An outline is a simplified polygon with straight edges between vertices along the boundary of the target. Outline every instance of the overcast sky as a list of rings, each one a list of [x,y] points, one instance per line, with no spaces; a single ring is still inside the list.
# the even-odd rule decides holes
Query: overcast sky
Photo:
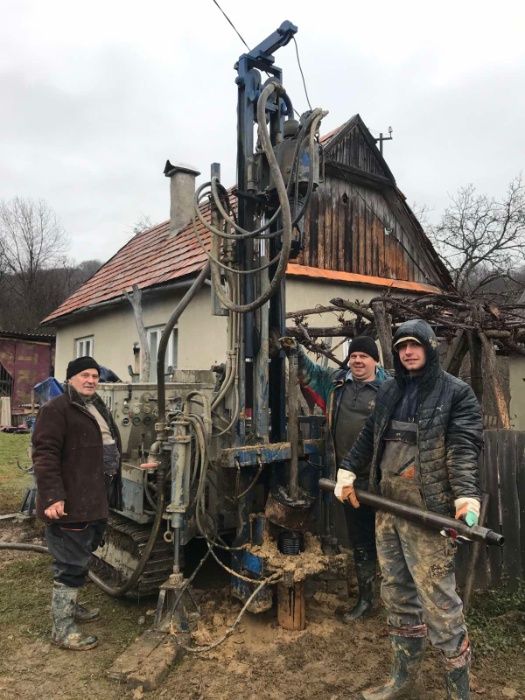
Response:
[[[0,0],[0,155],[1,199],[17,196],[45,199],[58,215],[70,238],[70,254],[77,262],[92,258],[107,259],[130,238],[133,225],[144,215],[155,224],[169,217],[169,182],[162,173],[166,159],[194,164],[207,180],[211,161],[221,162],[224,184],[233,184],[235,176],[236,96],[234,62],[246,48],[211,0],[127,2],[122,1]],[[385,144],[385,157],[409,203],[429,206],[433,219],[439,218],[449,198],[460,186],[473,182],[480,192],[500,197],[511,179],[525,168],[525,3],[521,0],[493,2],[462,0],[376,2],[284,0],[218,0],[250,47],[259,43],[287,19],[299,26],[297,40],[311,104],[330,110],[321,130],[326,133],[359,112],[374,136],[392,126],[394,140]],[[284,70],[284,84],[299,112],[307,106],[292,42],[276,53],[276,63]]]

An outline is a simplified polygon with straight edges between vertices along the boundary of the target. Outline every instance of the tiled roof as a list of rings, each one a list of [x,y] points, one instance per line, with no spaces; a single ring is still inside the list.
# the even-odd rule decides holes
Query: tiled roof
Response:
[[[191,223],[175,235],[170,234],[170,225],[167,221],[136,235],[125,245],[86,282],[49,315],[44,319],[43,323],[50,323],[75,311],[89,308],[102,303],[122,297],[124,291],[130,291],[135,283],[140,289],[166,284],[188,276],[202,268],[206,259],[206,255],[198,241]],[[197,221],[196,228],[202,241],[208,248],[210,243],[210,235],[201,223]],[[209,219],[211,208],[207,205],[202,209],[204,218]]]

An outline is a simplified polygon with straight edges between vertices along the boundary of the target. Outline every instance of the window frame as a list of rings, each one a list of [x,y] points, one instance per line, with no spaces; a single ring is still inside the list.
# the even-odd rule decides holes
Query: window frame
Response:
[[[94,357],[94,334],[84,336],[80,337],[74,339],[75,347],[75,359],[80,357],[87,356]],[[86,351],[81,350],[85,344],[90,347],[88,352],[86,346]]]
[[[150,372],[149,383],[156,383],[157,379],[157,371],[156,367],[157,363],[158,347],[165,325],[159,324],[145,328],[148,345],[150,352]],[[164,371],[166,375],[170,366],[173,370],[177,369],[178,357],[178,328],[176,325],[169,338],[166,351]],[[154,353],[152,346],[152,338],[155,337]]]

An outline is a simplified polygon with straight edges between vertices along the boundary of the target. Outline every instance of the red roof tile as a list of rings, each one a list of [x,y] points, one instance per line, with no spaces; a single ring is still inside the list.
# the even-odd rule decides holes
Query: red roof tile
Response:
[[[43,323],[49,323],[70,313],[122,297],[124,291],[130,291],[134,284],[143,289],[168,283],[201,270],[206,259],[206,255],[198,241],[191,223],[175,235],[169,233],[169,220],[136,235],[125,245],[88,280],[56,309],[44,319]],[[197,220],[196,229],[204,245],[209,249],[210,241],[210,234],[201,223]],[[208,204],[202,210],[205,218],[209,220],[210,208]]]

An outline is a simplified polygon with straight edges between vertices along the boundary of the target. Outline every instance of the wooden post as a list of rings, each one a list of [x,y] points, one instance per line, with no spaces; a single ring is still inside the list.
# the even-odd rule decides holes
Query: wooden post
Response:
[[[372,307],[374,315],[376,329],[382,352],[384,367],[389,370],[393,369],[392,341],[391,318],[386,312],[384,302],[372,302]]]
[[[141,363],[140,382],[149,382],[150,376],[150,367],[151,361],[148,341],[145,327],[144,325],[141,301],[142,293],[138,286],[135,283],[132,288],[132,295],[125,291],[124,295],[131,305],[133,310],[136,325],[139,337],[139,341],[141,350]]]
[[[463,609],[466,614],[470,606],[470,602],[476,571],[476,567],[482,545],[480,542],[477,541],[471,544],[471,549],[467,569],[467,574],[464,587],[463,596]],[[483,493],[481,499],[481,504],[479,520],[479,525],[485,526],[488,508],[489,500],[490,497],[488,493]]]
[[[502,386],[499,380],[497,369],[496,354],[492,342],[488,340],[484,332],[480,331],[478,333],[487,362],[488,376],[489,381],[494,397],[501,425],[505,429],[511,429],[510,417]]]
[[[482,405],[483,395],[483,381],[482,358],[482,350],[480,338],[474,331],[468,331],[467,333],[471,372],[471,386],[481,406]]]
[[[466,335],[463,330],[459,330],[450,344],[445,358],[443,364],[443,370],[455,376],[458,376],[463,360],[469,347]]]
[[[277,586],[278,604],[277,612],[279,625],[285,629],[295,631],[305,630],[306,624],[305,599],[304,590],[304,582],[300,581],[288,585],[280,581]]]

